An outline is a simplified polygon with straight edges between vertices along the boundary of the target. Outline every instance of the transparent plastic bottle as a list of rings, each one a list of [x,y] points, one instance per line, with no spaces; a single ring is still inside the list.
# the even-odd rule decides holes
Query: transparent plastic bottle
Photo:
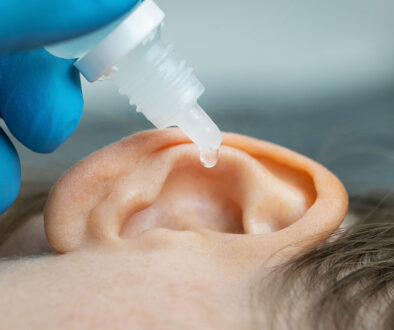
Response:
[[[47,47],[47,50],[56,56],[64,58],[78,58],[75,65],[88,81],[93,82],[100,78],[109,79],[119,86],[119,93],[129,96],[130,104],[137,106],[137,111],[143,113],[157,128],[161,129],[172,126],[179,126],[184,132],[199,148],[201,161],[205,167],[212,167],[217,163],[218,151],[222,141],[221,133],[216,125],[198,104],[198,100],[204,91],[204,87],[194,74],[192,69],[186,66],[186,62],[177,58],[173,51],[173,47],[165,45],[161,38],[161,28],[165,15],[152,0],[144,0],[136,8],[110,25],[86,36],[64,43]]]

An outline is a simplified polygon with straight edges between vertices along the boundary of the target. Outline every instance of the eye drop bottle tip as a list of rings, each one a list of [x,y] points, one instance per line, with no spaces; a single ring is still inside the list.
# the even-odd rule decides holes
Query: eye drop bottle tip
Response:
[[[197,102],[191,109],[181,111],[177,116],[175,123],[198,147],[200,154],[200,160],[203,166],[207,168],[212,168],[217,164],[219,156],[219,149],[222,142],[222,136],[220,131],[216,124],[212,120],[205,112]]]

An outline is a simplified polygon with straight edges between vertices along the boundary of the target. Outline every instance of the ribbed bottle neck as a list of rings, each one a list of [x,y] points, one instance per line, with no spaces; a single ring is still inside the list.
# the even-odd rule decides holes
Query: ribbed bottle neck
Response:
[[[171,45],[167,46],[161,41],[160,27],[144,42],[116,65],[116,69],[107,77],[114,81],[119,87],[119,93],[129,96],[130,104],[137,106],[137,111],[142,112],[157,128],[163,128],[175,125],[173,120],[181,110],[189,108],[195,104],[204,91],[204,87],[196,77],[193,72],[192,68],[186,66],[186,62],[177,58]]]

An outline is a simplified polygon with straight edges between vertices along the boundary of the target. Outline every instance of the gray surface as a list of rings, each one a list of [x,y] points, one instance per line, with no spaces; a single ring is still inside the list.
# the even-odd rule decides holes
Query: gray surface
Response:
[[[231,109],[225,104],[226,112],[220,111],[212,115],[222,130],[240,133],[275,142],[307,155],[322,163],[341,178],[350,192],[360,192],[374,188],[394,188],[394,150],[393,146],[394,136],[394,90],[381,95],[378,94],[368,99],[361,98],[327,102],[320,102],[299,108],[294,106],[289,109],[282,109],[275,111],[274,106],[266,108],[251,104],[235,104]],[[95,150],[135,132],[151,127],[149,123],[140,115],[131,111],[119,112],[117,117],[89,112],[85,114],[78,130],[70,140],[52,155],[36,155],[22,147],[20,150],[24,166],[33,177],[41,176],[54,178],[78,160]]]
[[[167,13],[167,21],[164,34],[166,40],[174,43],[179,54],[192,65],[208,90],[200,102],[223,130],[246,134],[278,143],[305,154],[322,163],[337,174],[352,193],[376,187],[394,188],[394,2],[390,0],[339,0],[327,1],[305,0],[264,1],[200,0],[156,0]],[[122,137],[152,126],[129,107],[126,99],[118,95],[117,90],[110,82],[83,85],[86,105],[84,117],[75,135],[53,155],[37,156],[18,145],[24,165],[24,173],[34,177],[56,177],[64,170],[89,153]]]

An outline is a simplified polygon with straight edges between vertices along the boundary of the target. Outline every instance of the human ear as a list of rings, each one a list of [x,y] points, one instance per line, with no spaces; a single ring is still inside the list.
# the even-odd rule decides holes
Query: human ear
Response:
[[[114,246],[123,245],[163,228],[156,237],[160,240],[176,241],[177,233],[185,232],[198,234],[217,246],[223,246],[223,253],[229,252],[258,255],[261,259],[290,245],[299,248],[314,246],[327,237],[341,224],[347,210],[347,194],[339,180],[324,167],[301,155],[282,147],[266,142],[235,134],[225,134],[218,164],[214,169],[207,169],[201,166],[197,149],[178,129],[169,129],[162,131],[148,131],[124,139],[94,153],[68,171],[53,188],[45,208],[45,226],[48,239],[53,248],[62,253],[93,246]]]

